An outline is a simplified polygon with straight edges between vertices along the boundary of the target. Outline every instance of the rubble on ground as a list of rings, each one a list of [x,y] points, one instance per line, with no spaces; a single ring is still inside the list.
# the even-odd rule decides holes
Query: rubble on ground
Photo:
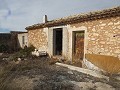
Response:
[[[44,90],[119,90],[120,86],[120,80],[118,80],[115,78],[111,76],[109,79],[109,81],[103,78],[100,78],[92,76],[86,73],[87,74],[73,70],[54,64],[51,65],[49,62],[52,60],[48,57],[40,57],[38,58],[31,58],[27,60],[23,60],[21,61],[17,64],[11,64],[14,66],[10,66],[9,63],[5,63],[5,68],[9,68],[7,70],[9,69],[9,71],[7,71],[2,75],[0,75],[1,79],[0,80],[0,90],[6,89],[7,90]],[[1,66],[2,62],[0,65]],[[2,67],[4,66],[3,64]]]

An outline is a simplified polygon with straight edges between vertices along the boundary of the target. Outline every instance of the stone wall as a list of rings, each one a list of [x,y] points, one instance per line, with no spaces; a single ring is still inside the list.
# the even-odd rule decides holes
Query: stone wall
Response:
[[[109,56],[101,55],[91,54],[87,54],[85,55],[86,59],[84,60],[84,64],[90,69],[91,69],[99,71],[107,72],[112,74],[119,73],[120,71],[120,61],[117,57]]]
[[[38,49],[42,50],[47,49],[47,34],[46,30],[42,29],[36,29],[34,30],[28,30],[28,42],[29,44],[27,45],[32,45],[37,49]]]
[[[108,55],[112,56],[119,57],[120,60],[120,17],[113,17],[115,18],[110,18],[97,20],[85,22],[73,24],[69,25],[70,30],[84,30],[86,31],[85,36],[85,51],[86,49],[85,53],[91,53],[104,55]],[[71,43],[71,41],[69,38],[69,42]],[[70,43],[69,47],[71,45]],[[70,32],[69,34],[71,34]]]
[[[66,34],[64,33],[63,34],[64,41],[62,42],[65,42],[63,46],[63,56],[64,54],[66,58],[71,61],[72,59],[73,41],[73,31],[85,31],[84,51],[84,54],[88,53],[92,53],[97,54],[106,55],[118,57],[120,58],[120,17],[111,17],[113,18],[109,18],[94,20],[88,21],[79,23],[71,24],[65,26],[66,29],[65,30],[67,30]],[[28,39],[29,45],[31,44],[37,48],[37,49],[44,50],[44,49],[51,55],[53,55],[53,34],[52,30],[55,28],[62,27],[64,29],[65,28],[61,26],[57,26],[59,27],[44,28],[42,29],[28,30]],[[65,36],[69,37],[66,39],[68,41],[65,41]],[[63,29],[63,32],[65,31]],[[66,44],[67,46],[67,47],[65,46]]]

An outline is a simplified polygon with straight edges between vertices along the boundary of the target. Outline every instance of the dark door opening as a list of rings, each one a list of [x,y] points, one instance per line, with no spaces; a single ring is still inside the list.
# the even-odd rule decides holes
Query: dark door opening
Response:
[[[75,31],[77,32],[73,32],[73,57],[74,61],[77,60],[83,60],[84,54],[84,31]]]
[[[53,32],[53,55],[62,55],[62,28],[56,28],[58,29],[54,29]]]

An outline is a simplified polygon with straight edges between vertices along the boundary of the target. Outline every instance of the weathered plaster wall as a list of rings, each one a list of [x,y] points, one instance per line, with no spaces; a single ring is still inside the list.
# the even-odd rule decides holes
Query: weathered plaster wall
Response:
[[[44,29],[38,29],[32,30],[28,30],[28,41],[29,45],[32,45],[39,50],[43,50],[47,51],[47,42],[48,44],[47,35],[48,31],[45,27]]]
[[[24,48],[25,45],[28,46],[28,33],[21,33],[19,34],[18,35],[18,47]],[[24,35],[24,40],[25,44],[23,44],[22,38]]]
[[[69,31],[69,37],[72,37],[72,31],[86,30],[85,31],[85,53],[93,53],[97,54],[108,55],[118,57],[120,58],[120,17],[113,17],[115,18],[110,18],[97,20],[91,21],[80,23],[79,23],[68,25]],[[71,58],[72,54],[72,38],[69,38],[69,55]],[[118,35],[115,37],[113,36]]]

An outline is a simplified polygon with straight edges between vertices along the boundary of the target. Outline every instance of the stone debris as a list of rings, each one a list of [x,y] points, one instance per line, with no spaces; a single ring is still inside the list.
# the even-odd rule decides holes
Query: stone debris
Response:
[[[90,82],[80,82],[70,81],[74,84],[75,84],[74,88],[75,86],[75,90],[114,90],[116,89],[112,87],[112,86],[105,83],[98,82],[94,83]]]
[[[87,74],[88,74],[95,77],[99,78],[103,78],[109,81],[109,77],[105,76],[98,72],[96,72],[92,70],[82,68],[73,66],[71,65],[64,64],[62,63],[58,63],[57,61],[56,65],[58,65],[69,68],[69,69],[73,70]]]
[[[92,73],[92,71],[88,71],[85,69],[79,68],[72,66],[69,67],[69,65],[63,64],[60,65],[64,65],[62,66],[58,65],[55,64],[51,65],[49,63],[51,59],[47,57],[41,57],[41,58],[25,60],[22,61],[16,65],[7,73],[4,75],[6,76],[4,80],[4,77],[1,78],[2,83],[0,82],[0,90],[119,90],[120,86],[120,81],[117,81],[116,83],[116,79],[109,78],[109,82],[106,78],[95,77],[97,76],[97,72],[96,75],[96,76],[88,73]],[[2,65],[5,66],[7,66],[7,62],[6,65]],[[66,67],[62,67],[65,66],[67,66],[67,69]],[[0,64],[1,66],[1,62]],[[93,73],[94,75],[94,72]]]
[[[72,71],[68,71],[69,74],[73,74],[73,72]]]
[[[21,61],[21,58],[18,58],[18,61]]]
[[[36,50],[32,52],[32,55],[39,56],[46,56],[47,54],[47,52],[46,51],[42,51],[35,49]]]

